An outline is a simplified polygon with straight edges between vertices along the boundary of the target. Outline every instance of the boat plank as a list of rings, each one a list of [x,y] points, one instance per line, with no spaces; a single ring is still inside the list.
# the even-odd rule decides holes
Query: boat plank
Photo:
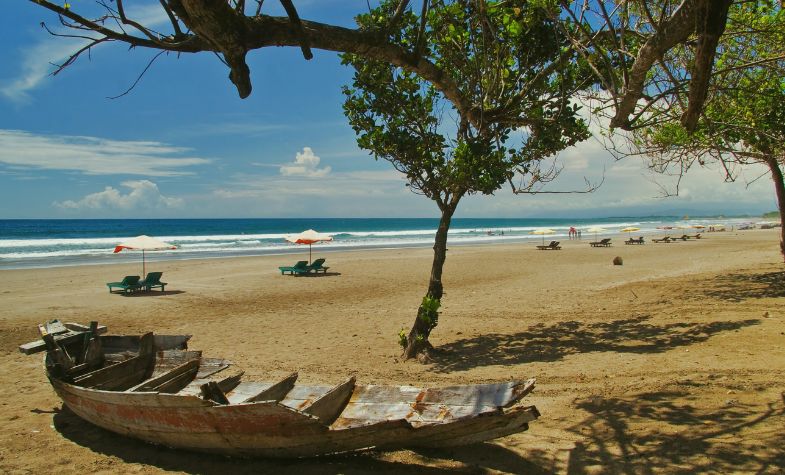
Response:
[[[148,391],[171,392],[176,392],[183,387],[179,387],[174,390],[167,390],[175,387],[180,383],[190,382],[197,372],[199,365],[199,359],[191,359],[191,360],[181,364],[173,368],[168,371],[148,379],[126,390],[128,392],[141,392]]]
[[[153,359],[151,355],[140,355],[110,366],[101,368],[77,377],[73,379],[74,384],[88,388],[107,389],[118,389],[124,386],[132,378],[140,378],[144,377],[144,373],[151,369]],[[135,382],[125,387],[132,386]]]
[[[197,378],[207,378],[215,374],[223,371],[233,365],[230,361],[218,358],[202,358],[202,362]]]
[[[353,376],[342,383],[336,386],[319,398],[313,401],[311,405],[302,411],[304,412],[313,415],[319,418],[324,424],[329,425],[338,417],[350,399],[355,388],[355,377]]]
[[[274,385],[276,383],[258,382],[240,382],[237,386],[225,394],[231,404],[235,404],[247,402],[254,402],[248,400],[265,391]]]
[[[54,341],[61,345],[65,345],[80,341],[80,339],[84,337],[84,331],[73,331],[67,330],[66,332],[53,335]],[[40,339],[35,341],[23,344],[18,347],[19,351],[24,354],[28,355],[41,352],[46,350],[46,343]],[[106,326],[99,326],[97,330],[98,334],[107,332]]]
[[[200,387],[201,395],[203,399],[212,401],[218,404],[225,405],[229,405],[230,403],[222,389],[218,385],[215,381],[209,381]]]
[[[296,371],[280,381],[260,390],[255,394],[249,395],[241,402],[250,402],[272,400],[279,402],[283,400],[287,396],[294,386],[298,377],[298,373]]]
[[[136,335],[105,335],[101,337],[105,353],[135,353],[139,351],[142,336]],[[192,335],[159,335],[157,334],[153,336],[153,346],[155,351],[174,350],[187,350],[187,343],[190,339]]]
[[[192,395],[197,396],[201,394],[201,386],[211,381],[215,381],[224,393],[228,393],[237,387],[241,380],[244,371],[234,366],[228,366],[222,369],[217,379],[214,374],[207,378],[200,377],[202,367],[200,364],[200,370],[192,381],[177,393],[183,395]],[[204,363],[204,358],[201,362]]]
[[[299,410],[303,410],[312,404],[317,399],[321,397],[332,389],[333,389],[333,386],[323,385],[302,385],[296,384],[290,391],[285,398],[280,401],[283,405]]]
[[[46,334],[52,335],[56,335],[68,332],[69,331],[63,323],[58,320],[53,320],[39,326],[39,330],[42,336]]]

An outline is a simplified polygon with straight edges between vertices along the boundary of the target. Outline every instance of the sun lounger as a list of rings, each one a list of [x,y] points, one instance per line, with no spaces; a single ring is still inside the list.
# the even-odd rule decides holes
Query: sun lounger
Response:
[[[673,242],[670,237],[666,236],[665,237],[657,239],[652,239],[653,242],[658,243],[666,243]]]
[[[547,245],[538,245],[536,246],[538,250],[559,250],[561,249],[560,242],[558,241],[551,241],[551,243]]]
[[[160,287],[162,292],[163,292],[167,283],[161,282],[160,279],[162,275],[162,272],[150,272],[146,275],[145,279],[139,282],[140,286],[142,286],[148,291],[152,290],[153,288]]]
[[[307,274],[310,270],[308,265],[308,261],[299,261],[293,266],[283,266],[278,268],[283,276],[287,272],[293,275],[298,275]]]
[[[320,258],[315,260],[308,267],[309,271],[312,271],[316,273],[323,272],[321,273],[326,273],[326,271],[330,268],[328,267],[323,265],[326,259]]]
[[[642,236],[638,238],[631,238],[625,241],[624,240],[625,245],[636,244],[641,244],[639,245],[645,244],[644,238]]]
[[[589,242],[591,243],[589,243],[591,247],[610,247],[611,245],[611,239],[609,238],[605,238],[599,241]]]
[[[117,288],[122,289],[122,292],[125,293],[132,292],[141,289],[143,286],[139,284],[140,276],[125,276],[122,281],[118,282],[113,282],[105,284],[109,287],[109,292],[112,293],[112,288]]]
[[[689,238],[694,239],[701,239],[701,233],[698,233],[693,236],[689,236]]]

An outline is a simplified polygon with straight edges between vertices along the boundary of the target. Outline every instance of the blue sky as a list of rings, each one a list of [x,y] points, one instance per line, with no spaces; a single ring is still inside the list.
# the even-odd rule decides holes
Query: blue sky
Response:
[[[297,48],[269,48],[249,53],[254,92],[242,101],[227,77],[229,71],[212,54],[161,56],[128,95],[112,100],[132,84],[156,52],[139,49],[130,51],[122,45],[102,45],[54,78],[51,63],[61,63],[80,43],[48,35],[39,25],[42,20],[52,27],[59,25],[55,15],[25,0],[9,2],[0,18],[0,63],[4,65],[0,72],[0,218],[303,217],[431,217],[439,214],[433,202],[409,192],[401,175],[384,161],[378,162],[356,146],[354,135],[342,113],[340,87],[352,78],[333,53],[317,51],[313,60],[305,61]],[[692,170],[682,184],[679,197],[662,198],[660,187],[673,188],[674,180],[649,173],[639,159],[615,162],[597,141],[590,141],[563,152],[558,159],[564,172],[548,189],[559,190],[581,189],[585,178],[606,181],[597,192],[586,195],[513,196],[506,188],[489,197],[469,197],[459,206],[458,217],[584,217],[665,214],[754,214],[776,209],[771,181],[765,176],[748,187],[743,180],[727,185],[718,169]],[[353,15],[366,9],[366,1],[316,0],[294,2],[304,19],[351,26]],[[157,1],[126,1],[128,13],[153,23],[164,19]],[[69,0],[77,13],[94,7],[94,1]],[[744,176],[749,182],[766,171],[761,169],[747,169]],[[278,2],[265,3],[267,13],[276,13]]]

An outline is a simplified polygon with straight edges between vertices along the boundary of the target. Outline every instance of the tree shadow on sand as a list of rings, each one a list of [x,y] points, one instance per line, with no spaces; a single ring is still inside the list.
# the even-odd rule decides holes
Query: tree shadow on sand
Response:
[[[599,395],[577,401],[577,407],[591,414],[584,421],[569,429],[583,439],[570,453],[567,474],[597,473],[644,474],[667,472],[672,473],[781,473],[785,466],[785,433],[781,429],[785,424],[785,408],[782,401],[775,401],[763,406],[753,406],[731,402],[720,408],[698,408],[703,405],[687,392],[672,391],[646,393],[625,398],[602,399]]]
[[[754,274],[744,274],[738,273],[721,275],[702,284],[705,289],[703,295],[725,301],[740,302],[751,299],[768,298],[785,298],[785,271]],[[700,295],[694,298],[701,298],[704,296]]]
[[[590,323],[568,321],[547,325],[543,323],[534,325],[527,330],[513,334],[485,334],[452,342],[438,347],[433,354],[433,370],[440,372],[460,371],[490,365],[516,365],[535,362],[547,362],[559,360],[571,354],[605,351],[625,353],[659,353],[675,348],[705,341],[717,333],[730,331],[761,323],[757,318],[738,321],[720,321],[705,323],[687,323],[683,322],[658,325],[645,323],[652,317],[645,315],[635,317],[608,322]]]
[[[509,450],[492,444],[475,444],[461,450],[445,451],[430,450],[419,452],[403,452],[401,456],[388,457],[387,453],[371,451],[306,459],[292,459],[234,458],[198,452],[191,452],[153,445],[108,431],[83,420],[63,406],[53,417],[54,427],[63,437],[98,454],[110,457],[116,457],[127,463],[150,465],[163,470],[211,475],[266,473],[305,475],[331,473],[354,474],[380,473],[389,474],[421,474],[428,475],[464,473],[486,473],[490,470],[500,470],[515,473],[548,473]]]

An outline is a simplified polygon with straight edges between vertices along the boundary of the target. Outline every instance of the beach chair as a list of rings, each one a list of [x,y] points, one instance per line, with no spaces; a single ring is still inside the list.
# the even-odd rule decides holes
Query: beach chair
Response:
[[[551,241],[550,244],[546,245],[538,245],[536,246],[538,250],[559,250],[561,249],[560,242],[558,241]]]
[[[326,259],[321,258],[314,260],[308,267],[309,270],[314,272],[317,273],[321,272],[326,274],[326,271],[330,268],[328,267],[323,265]]]
[[[688,236],[692,239],[701,239],[701,233],[698,233],[693,236]]]
[[[118,282],[111,282],[106,284],[109,289],[109,292],[112,293],[112,288],[117,288],[121,289],[123,293],[133,292],[142,288],[139,282],[140,278],[139,276],[125,276],[122,281]]]
[[[688,235],[684,234],[681,236],[672,237],[671,240],[675,241],[679,240],[683,241],[687,241],[690,237]]]
[[[642,236],[638,238],[629,238],[628,240],[624,241],[625,243],[625,245],[636,244],[645,244],[644,239]]]
[[[298,275],[307,274],[310,270],[308,265],[308,261],[299,261],[293,266],[284,266],[278,267],[282,275],[288,272],[289,274],[294,275]]]
[[[604,238],[603,240],[591,242],[589,243],[591,247],[610,247],[611,245],[611,238]]]
[[[148,272],[144,280],[140,281],[140,286],[144,286],[145,290],[149,291],[156,287],[160,287],[162,292],[163,292],[167,283],[161,282],[160,279],[162,275],[162,272]]]
[[[657,239],[656,238],[652,239],[653,242],[658,243],[665,243],[674,242],[667,236],[665,236],[665,237]]]

